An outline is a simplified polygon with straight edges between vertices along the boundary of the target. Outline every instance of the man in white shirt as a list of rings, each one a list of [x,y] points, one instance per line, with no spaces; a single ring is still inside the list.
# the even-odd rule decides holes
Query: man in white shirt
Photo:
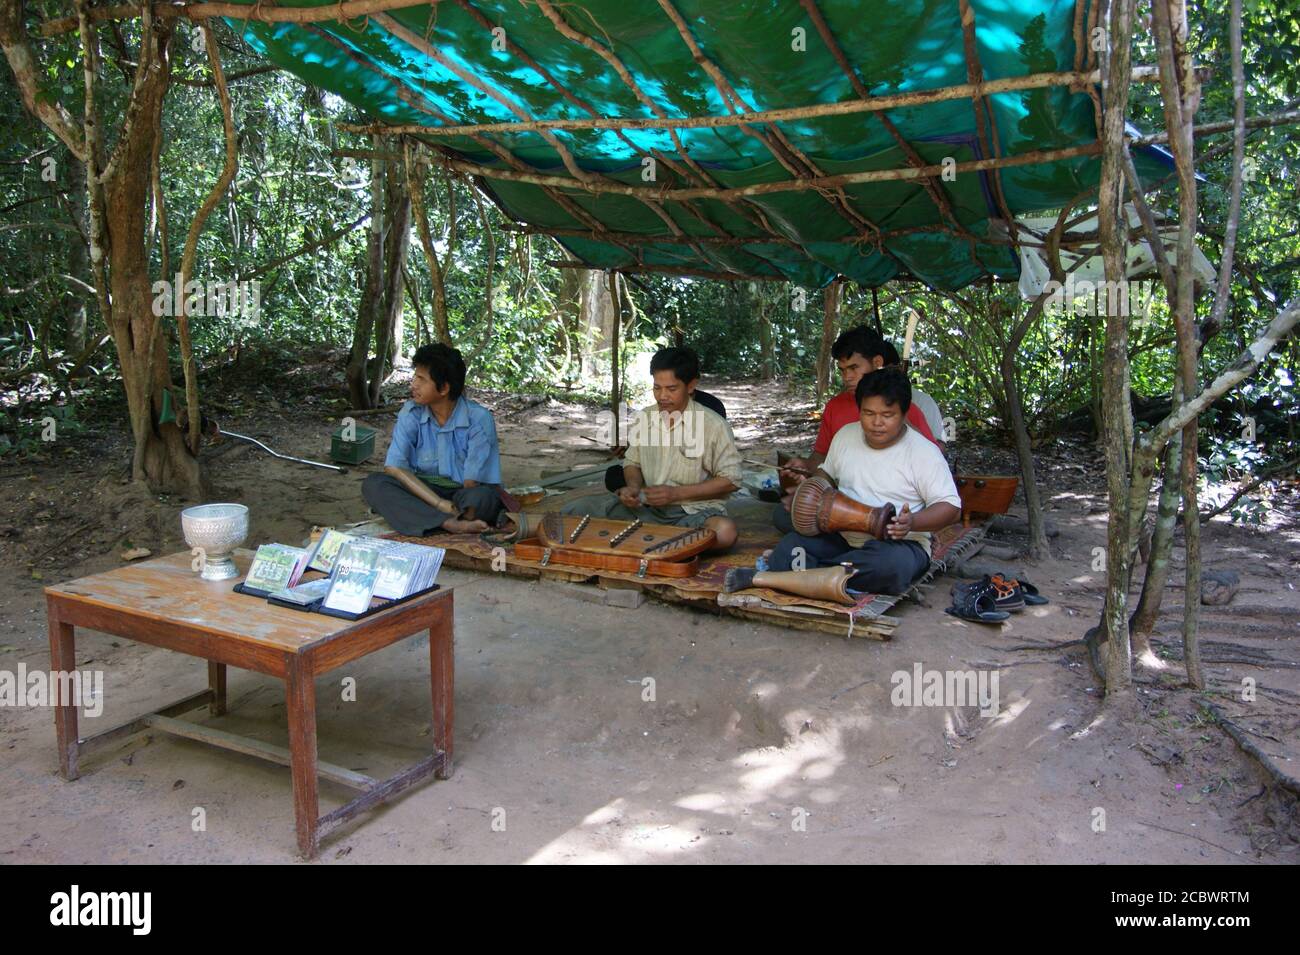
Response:
[[[959,520],[961,502],[953,477],[939,448],[907,425],[906,416],[911,404],[911,385],[900,368],[888,367],[861,377],[855,393],[860,412],[860,427],[845,426],[837,432],[818,472],[834,480],[839,490],[857,502],[875,507],[893,503],[898,513],[887,528],[885,540],[875,540],[860,532],[827,533],[809,537],[794,532],[784,536],[767,561],[772,571],[807,570],[849,562],[857,569],[849,585],[853,591],[886,594],[903,593],[930,566],[930,534]]]

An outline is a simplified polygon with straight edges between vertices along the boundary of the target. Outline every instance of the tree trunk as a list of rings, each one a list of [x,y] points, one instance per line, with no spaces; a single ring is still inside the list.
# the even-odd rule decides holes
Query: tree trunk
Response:
[[[1006,402],[1011,419],[1011,429],[1015,436],[1015,455],[1021,465],[1021,484],[1024,488],[1024,501],[1030,520],[1030,560],[1047,560],[1052,554],[1048,542],[1047,525],[1043,519],[1043,499],[1039,494],[1039,484],[1034,472],[1034,451],[1030,445],[1030,430],[1024,422],[1024,408],[1021,402],[1021,387],[1015,379],[1015,352],[1009,348],[1002,355],[1002,384],[1006,389]]]
[[[579,310],[578,337],[582,378],[594,378],[598,373],[596,355],[608,347],[612,337],[613,305],[604,273],[596,270],[579,270]]]
[[[445,272],[452,262],[455,234],[454,226],[449,228],[449,239],[445,261],[440,261],[432,239],[427,211],[425,184],[427,165],[420,153],[408,145],[406,152],[406,166],[408,178],[407,190],[411,205],[411,214],[414,218],[431,280],[434,334],[439,342],[450,346],[452,342],[450,333],[445,282]],[[455,216],[454,206],[448,210],[448,216]]]
[[[1106,640],[1105,677],[1107,697],[1131,688],[1131,655],[1127,608],[1132,557],[1130,499],[1130,437],[1131,433],[1130,374],[1128,355],[1128,317],[1122,308],[1107,308],[1102,397],[1103,434],[1110,515],[1108,523],[1106,561],[1107,586],[1100,632]],[[1124,130],[1128,98],[1134,0],[1114,0],[1110,8],[1109,40],[1102,54],[1103,97],[1101,174],[1098,197],[1099,234],[1107,282],[1122,283],[1126,280],[1125,240],[1127,223],[1121,224]]]
[[[63,160],[62,167],[67,172],[66,187],[70,210],[80,231],[69,237],[68,274],[88,284],[94,280],[90,273],[88,249],[84,236],[88,228],[85,170],[82,164],[70,156]],[[70,356],[79,356],[87,346],[88,312],[85,294],[74,289],[69,291],[65,303],[65,319],[64,350]]]
[[[824,309],[821,341],[816,368],[816,400],[820,404],[829,388],[830,381],[831,351],[838,325],[839,311],[840,283],[838,279],[831,282],[824,290]]]
[[[373,408],[367,372],[370,346],[383,304],[384,230],[385,196],[383,186],[383,159],[372,157],[371,180],[371,216],[365,264],[365,277],[352,344],[345,372],[351,407],[360,409]],[[382,137],[377,135],[373,139],[376,155],[382,151]]]
[[[369,389],[371,403],[368,407],[378,407],[381,403],[380,388],[390,373],[395,355],[393,345],[395,341],[400,342],[400,327],[403,320],[404,288],[403,266],[409,246],[411,201],[404,172],[390,165],[386,172],[387,217],[389,223],[385,254],[385,270],[383,278],[383,299],[379,314],[379,325],[377,329],[376,357]]]
[[[1029,538],[1029,558],[1034,561],[1050,558],[1050,548],[1047,537],[1041,498],[1037,484],[1031,443],[1027,428],[1016,372],[1016,357],[1019,347],[1035,318],[1041,313],[1046,295],[1042,295],[1030,308],[1030,313],[1019,322],[1008,339],[1002,353],[1000,365],[1010,422],[1012,428],[1027,506]]]
[[[174,418],[161,421],[166,391],[171,386],[162,316],[155,313],[149,270],[147,239],[151,160],[163,103],[170,79],[169,51],[173,22],[153,19],[150,7],[143,7],[137,73],[127,103],[117,111],[124,119],[110,155],[104,145],[104,116],[98,105],[96,91],[100,63],[98,33],[91,27],[88,6],[79,0],[77,6],[85,93],[82,123],[79,129],[70,113],[42,89],[38,76],[44,72],[30,48],[20,0],[0,0],[0,40],[25,105],[84,163],[90,269],[101,315],[114,341],[125,390],[134,443],[131,477],[161,491],[177,491],[199,499],[207,493],[205,476]]]
[[[763,380],[772,380],[775,376],[774,331],[768,305],[761,288],[757,291],[759,316],[758,315],[761,354],[761,376]]]
[[[1158,42],[1162,97],[1179,187],[1179,225],[1174,316],[1177,341],[1178,370],[1185,396],[1192,397],[1200,391],[1197,367],[1198,341],[1195,331],[1194,275],[1192,270],[1197,214],[1197,185],[1195,179],[1192,126],[1199,95],[1199,83],[1184,54],[1187,41],[1186,10],[1182,0],[1155,0],[1154,8]],[[1201,689],[1204,685],[1200,667],[1197,635],[1200,603],[1199,511],[1197,500],[1198,460],[1198,421],[1193,417],[1183,430],[1181,457],[1186,562],[1185,599],[1183,627],[1184,661],[1191,685]]]
[[[1143,655],[1151,651],[1149,636],[1153,631],[1158,618],[1168,577],[1174,530],[1177,520],[1181,495],[1181,452],[1182,436],[1180,432],[1171,439],[1165,450],[1162,481],[1141,595],[1130,622],[1134,654]],[[1172,407],[1177,407],[1182,401],[1181,384],[1176,382]]]

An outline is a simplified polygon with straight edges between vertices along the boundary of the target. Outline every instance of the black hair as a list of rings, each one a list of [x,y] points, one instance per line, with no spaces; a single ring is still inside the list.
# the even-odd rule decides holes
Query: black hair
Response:
[[[413,366],[425,369],[437,388],[441,389],[445,385],[449,385],[448,398],[453,401],[457,400],[463,392],[466,375],[466,367],[460,352],[456,349],[441,343],[431,343],[418,348],[412,359]]]
[[[912,391],[909,379],[902,369],[895,367],[885,367],[862,376],[857,386],[855,396],[859,409],[868,397],[881,397],[888,405],[897,405],[905,416],[912,404]]]
[[[670,370],[684,385],[699,378],[700,373],[698,356],[692,349],[684,347],[668,347],[658,350],[651,360],[649,368],[652,374],[659,371]]]
[[[881,344],[882,348],[881,353],[885,366],[902,366],[902,361],[901,356],[894,345],[888,340],[882,338]]]
[[[832,357],[837,360],[847,360],[855,353],[868,360],[877,355],[883,355],[884,342],[878,333],[865,324],[862,324],[851,328],[840,334],[832,346]]]

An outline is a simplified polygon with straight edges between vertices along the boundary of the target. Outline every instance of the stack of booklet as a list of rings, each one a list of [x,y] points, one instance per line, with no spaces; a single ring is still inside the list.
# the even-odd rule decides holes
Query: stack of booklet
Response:
[[[435,583],[445,552],[442,548],[368,537],[358,537],[327,529],[307,556],[304,566],[329,573],[326,577],[295,586],[291,584],[270,594],[273,598],[304,606],[312,605],[319,601],[322,608],[349,614],[361,614],[369,609],[373,598],[397,600],[428,589]]]

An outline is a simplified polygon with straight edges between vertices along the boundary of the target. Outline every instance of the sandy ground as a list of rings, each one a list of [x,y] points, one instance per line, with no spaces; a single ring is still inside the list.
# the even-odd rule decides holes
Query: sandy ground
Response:
[[[845,640],[650,602],[632,611],[580,600],[553,583],[446,570],[441,581],[456,593],[456,769],[452,780],[425,784],[327,840],[318,862],[848,862],[1286,863],[1296,861],[1294,805],[1263,784],[1263,775],[1177,685],[1177,666],[1140,684],[1130,707],[1103,707],[1078,639],[1098,618],[1102,575],[1092,570],[1092,548],[1105,542],[1093,460],[1050,475],[1051,518],[1061,526],[1053,559],[1031,569],[1051,606],[1030,609],[1001,630],[962,623],[942,613],[943,589],[932,606],[906,606],[895,641]],[[53,717],[48,709],[0,707],[0,862],[294,862],[291,780],[284,768],[164,735],[138,736],[88,763],[74,783],[56,775]],[[190,502],[152,498],[91,461],[73,457],[68,476],[56,476],[57,451],[49,461],[8,467],[0,531],[0,669],[48,667],[42,586],[118,566],[126,543],[165,553],[183,548],[177,513]],[[425,638],[413,638],[318,681],[321,759],[380,776],[418,759],[428,749],[428,658]],[[1207,565],[1239,569],[1244,583],[1232,606],[1205,610],[1202,636],[1296,662],[1300,627],[1295,516],[1264,533],[1214,525],[1206,535]],[[360,468],[342,476],[277,461],[243,445],[208,450],[218,492],[253,508],[251,543],[302,540],[311,525],[361,520]],[[205,685],[203,662],[105,634],[78,634],[78,666],[105,670],[105,712],[82,728],[106,728]],[[601,460],[580,432],[595,433],[594,412],[573,404],[514,402],[498,407],[508,484],[526,484],[544,472]],[[986,719],[975,707],[892,706],[893,673],[981,669],[998,675],[999,715]],[[283,688],[269,678],[231,669],[228,716],[190,715],[217,727],[284,744]],[[751,385],[719,385],[747,454],[764,458],[816,429],[801,406],[777,422],[764,412]],[[288,453],[323,457],[330,415],[264,407],[225,422]],[[1225,651],[1208,668],[1220,687],[1255,674],[1280,726],[1296,727],[1296,664],[1243,666]],[[1170,589],[1161,634],[1175,635],[1182,590]],[[343,803],[350,793],[323,781],[322,812]],[[357,680],[356,702],[343,702],[340,680]],[[196,807],[205,810],[206,830],[192,830]]]

